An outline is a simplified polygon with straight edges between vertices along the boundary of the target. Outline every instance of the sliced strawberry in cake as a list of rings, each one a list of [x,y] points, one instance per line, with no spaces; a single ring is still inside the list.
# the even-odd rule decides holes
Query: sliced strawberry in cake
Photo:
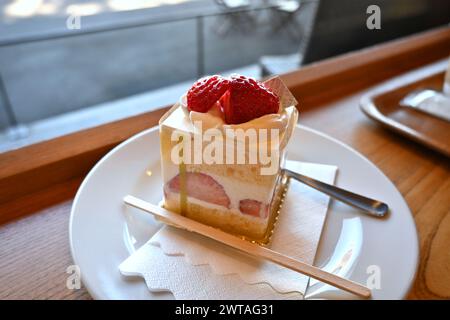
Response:
[[[260,218],[266,218],[268,214],[268,209],[269,209],[267,205],[265,205],[259,201],[251,199],[244,199],[239,202],[239,210],[244,214]]]
[[[188,172],[185,174],[186,178],[186,190],[187,196],[203,201],[225,207],[230,209],[230,200],[225,191],[223,187],[213,178],[207,174],[201,173]],[[169,191],[179,193],[181,188],[181,182],[180,175],[177,175],[169,181],[166,186],[166,192]]]

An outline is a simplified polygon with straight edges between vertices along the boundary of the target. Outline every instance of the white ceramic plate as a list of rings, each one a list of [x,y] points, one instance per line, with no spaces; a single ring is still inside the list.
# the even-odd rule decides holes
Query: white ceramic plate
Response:
[[[333,201],[327,217],[315,261],[316,265],[364,284],[368,282],[377,288],[373,289],[373,297],[377,299],[402,299],[407,294],[414,279],[418,261],[418,242],[414,221],[405,201],[395,187],[381,171],[357,152],[338,141],[311,129],[299,126],[291,140],[288,149],[288,159],[335,165],[339,167],[337,185],[385,202],[391,207],[391,213],[387,219],[382,220],[366,216],[347,206]],[[161,227],[151,216],[124,206],[121,199],[126,195],[131,194],[157,204],[162,198],[162,181],[160,169],[159,135],[156,127],[135,136],[121,144],[106,155],[91,171],[82,184],[75,198],[71,213],[70,226],[70,243],[74,261],[80,267],[82,280],[91,295],[97,299],[161,299],[174,298],[170,292],[156,293],[149,292],[143,280],[125,278],[118,272],[118,265],[150,238]],[[308,298],[353,298],[352,296],[324,284],[311,281],[307,293]]]

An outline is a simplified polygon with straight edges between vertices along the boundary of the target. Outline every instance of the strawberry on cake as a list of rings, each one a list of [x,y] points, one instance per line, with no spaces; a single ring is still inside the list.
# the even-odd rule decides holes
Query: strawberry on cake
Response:
[[[295,100],[279,78],[273,78],[263,83],[251,78],[239,75],[233,75],[229,77],[215,75],[199,79],[184,96],[160,120],[161,157],[164,186],[164,207],[198,221],[253,240],[263,239],[267,233],[273,212],[274,201],[278,188],[280,166],[285,156],[285,148],[296,124],[298,115]]]

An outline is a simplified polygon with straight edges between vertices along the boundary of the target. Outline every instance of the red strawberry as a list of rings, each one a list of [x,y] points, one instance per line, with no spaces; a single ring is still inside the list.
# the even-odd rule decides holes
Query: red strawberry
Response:
[[[253,216],[258,217],[263,217],[263,218],[267,217],[268,211],[268,207],[263,205],[260,201],[249,199],[244,199],[239,202],[239,208],[242,213]]]
[[[224,93],[228,90],[230,81],[224,77],[217,75],[205,77],[197,81],[190,89],[187,94],[187,106],[189,111],[195,111],[204,113],[208,111],[220,98]]]
[[[186,172],[186,187],[187,195],[196,199],[211,203],[229,208],[230,206],[230,200],[225,191],[223,187],[214,179],[210,176],[202,173]],[[167,186],[170,191],[178,193],[180,192],[180,178],[178,174],[168,182],[166,188]]]
[[[264,115],[278,112],[279,106],[279,100],[276,95],[262,84],[251,78],[245,77],[246,76],[233,75],[227,93],[223,95],[220,101],[225,118],[226,123],[231,124],[238,124],[246,122]]]

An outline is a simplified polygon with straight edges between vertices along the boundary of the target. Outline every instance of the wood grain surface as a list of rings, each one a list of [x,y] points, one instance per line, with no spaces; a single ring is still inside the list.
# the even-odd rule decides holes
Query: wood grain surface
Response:
[[[450,299],[450,257],[448,247],[450,239],[450,164],[448,158],[423,146],[385,129],[365,116],[359,109],[360,99],[370,87],[377,84],[384,78],[375,76],[361,88],[360,77],[353,77],[354,73],[343,73],[340,65],[338,74],[347,75],[336,86],[343,89],[341,96],[336,95],[333,99],[323,98],[312,99],[300,113],[300,123],[328,134],[355,148],[378,166],[393,182],[405,198],[414,216],[420,239],[420,264],[417,277],[408,299]],[[33,214],[0,225],[0,299],[90,299],[86,289],[70,290],[66,287],[67,267],[73,263],[69,253],[68,225],[71,201],[82,177],[69,172],[65,180],[56,179],[56,182],[43,183],[39,189],[29,193],[20,192],[13,197],[14,192],[10,192],[8,197],[2,194],[4,202],[0,201],[0,217],[16,217],[26,214]],[[85,160],[79,172],[85,172],[95,159],[134,130],[132,121],[128,119],[122,123],[125,133],[114,133],[105,127],[105,145],[101,143],[101,131],[92,130],[90,134],[95,140],[82,140],[83,144],[74,148],[73,155]],[[428,63],[443,58],[443,52],[450,49],[450,32],[448,28],[436,31],[442,50],[438,56],[434,50],[426,59],[422,57],[419,61]],[[157,111],[134,119],[137,129],[154,126],[162,113]],[[385,51],[381,52],[386,68],[404,71],[406,65],[415,66],[417,62],[398,65],[386,58]],[[303,87],[294,85],[295,94],[306,94]],[[303,69],[296,72],[297,79],[303,79]],[[70,162],[70,157],[64,157],[62,161],[69,161],[74,168],[78,162]],[[121,124],[113,124],[114,131],[120,132]],[[292,85],[296,74],[290,74],[288,80]],[[325,61],[322,68],[330,69],[330,61]],[[9,154],[8,159],[13,162],[18,155]],[[415,48],[423,55],[427,55],[428,50]],[[45,155],[45,146],[39,146],[40,153]],[[315,78],[313,86],[319,86],[320,80]],[[314,69],[323,74],[318,63]],[[369,65],[380,65],[370,59]],[[367,60],[365,50],[360,56]],[[1,193],[8,189],[4,183]],[[352,59],[358,59],[358,54],[353,54]],[[92,157],[83,156],[92,151]],[[425,47],[430,49],[429,38]],[[325,85],[330,79],[325,75]],[[305,77],[312,70],[307,68]],[[303,96],[297,96],[301,103]],[[43,159],[43,165],[50,165]],[[391,69],[388,74],[396,74]],[[340,58],[334,62],[340,64]],[[21,174],[19,169],[14,174]],[[19,164],[14,164],[16,170]]]
[[[68,223],[71,201],[41,210],[35,214],[9,224],[0,227],[0,237],[1,241],[0,250],[0,299],[91,299],[84,287],[78,290],[71,290],[67,288],[66,283],[68,277],[67,268],[73,264],[70,252],[68,238]],[[33,201],[39,201],[38,197]]]

